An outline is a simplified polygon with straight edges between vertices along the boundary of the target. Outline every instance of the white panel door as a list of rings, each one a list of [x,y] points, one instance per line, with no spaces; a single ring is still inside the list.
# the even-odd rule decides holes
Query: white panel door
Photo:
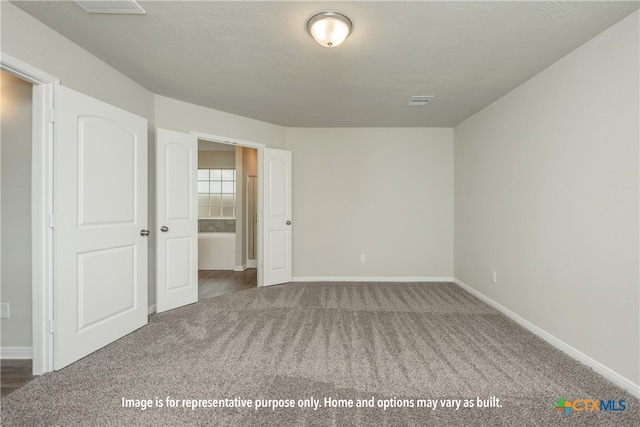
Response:
[[[263,240],[264,268],[264,286],[292,282],[292,228],[291,165],[292,157],[290,151],[265,148],[264,153],[264,164],[263,168],[264,174],[263,184],[264,198],[264,236]]]
[[[143,118],[64,87],[60,87],[54,151],[54,206],[55,216],[54,239],[54,369],[60,369],[146,324],[148,281],[147,265],[148,243],[145,231],[147,227],[147,121]]]
[[[157,263],[156,312],[160,312],[197,302],[198,298],[197,197],[197,140],[196,136],[163,129],[157,129],[156,138],[156,185]]]

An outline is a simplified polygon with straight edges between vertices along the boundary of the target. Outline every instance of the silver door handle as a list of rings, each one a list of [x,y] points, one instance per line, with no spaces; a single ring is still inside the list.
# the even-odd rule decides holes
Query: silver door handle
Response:
[[[168,232],[169,230],[170,229],[166,226],[162,226],[160,230],[163,232]]]
[[[286,223],[286,225],[291,225],[292,222],[289,220],[287,220]]]
[[[140,235],[144,237],[149,236],[150,232],[149,230],[143,229],[140,231]]]

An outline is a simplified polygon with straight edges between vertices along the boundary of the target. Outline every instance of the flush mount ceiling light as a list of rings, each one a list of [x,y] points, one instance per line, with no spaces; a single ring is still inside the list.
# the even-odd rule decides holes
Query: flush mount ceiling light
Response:
[[[335,12],[321,12],[311,17],[307,22],[306,26],[309,33],[320,45],[331,48],[340,45],[348,36],[352,29],[352,21],[345,15]]]

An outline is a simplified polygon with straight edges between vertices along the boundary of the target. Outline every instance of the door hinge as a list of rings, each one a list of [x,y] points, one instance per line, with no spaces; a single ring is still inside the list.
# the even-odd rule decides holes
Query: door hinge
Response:
[[[49,332],[50,334],[54,334],[55,332],[55,319],[54,321],[53,319],[49,321]]]
[[[55,215],[51,214],[50,216],[49,214],[49,228],[54,228],[55,226]]]
[[[55,109],[49,109],[50,121],[50,123],[55,123],[56,119],[55,113]]]

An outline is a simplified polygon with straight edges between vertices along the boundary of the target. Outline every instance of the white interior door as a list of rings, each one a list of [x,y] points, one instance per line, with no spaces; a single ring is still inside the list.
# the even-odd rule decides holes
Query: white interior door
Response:
[[[147,229],[147,121],[143,118],[64,87],[60,87],[58,102],[58,118],[55,125],[54,168],[55,185],[54,196],[54,369],[60,369],[142,326],[147,323],[148,251],[147,237],[141,231]]]
[[[197,205],[197,136],[163,129],[157,129],[156,138],[156,184],[157,264],[156,311],[160,312],[197,302],[198,298]]]
[[[264,164],[263,168],[264,174],[263,184],[264,194],[264,236],[263,240],[264,274],[263,285],[271,285],[292,282],[292,221],[291,190],[292,186],[291,167],[292,156],[290,151],[265,148],[264,153]]]

